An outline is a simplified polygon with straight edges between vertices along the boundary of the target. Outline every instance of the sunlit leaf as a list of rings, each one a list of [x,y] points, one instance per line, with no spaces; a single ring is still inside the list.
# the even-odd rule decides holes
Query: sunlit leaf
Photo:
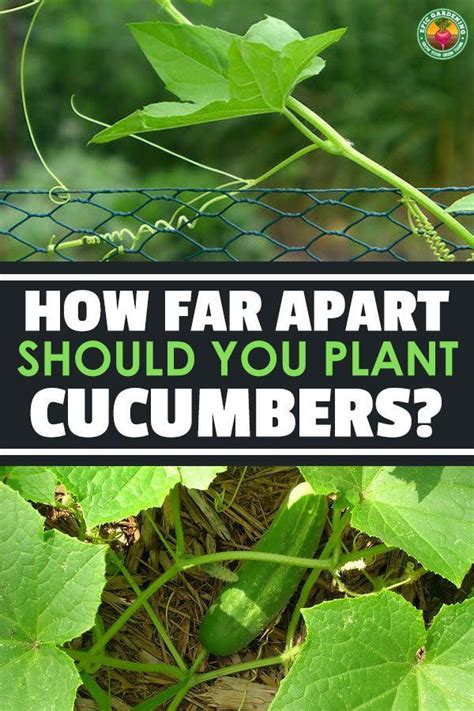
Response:
[[[189,488],[206,489],[218,473],[224,467],[197,467],[107,466],[65,466],[48,468],[75,498],[81,506],[88,527],[95,527],[105,523],[114,522],[137,514],[142,510],[161,506],[173,488],[180,483]]]
[[[472,675],[474,663],[474,601],[443,607],[427,632],[423,623],[422,613],[396,593],[384,591],[376,595],[328,601],[303,612],[309,635],[306,642],[270,707],[271,711],[313,711],[317,709],[332,711],[363,709],[370,711],[467,711],[472,708]]]
[[[51,504],[55,503],[55,489],[57,482],[56,476],[51,472],[44,469],[44,467],[22,466],[16,467],[0,467],[0,478],[13,489],[19,492],[23,498],[29,501],[40,503]]]
[[[184,101],[201,102],[229,100],[228,65],[228,53],[232,42],[237,36],[223,30],[202,26],[169,24],[160,22],[131,24],[131,28],[133,35],[156,72],[171,92]]]
[[[344,504],[352,507],[352,526],[382,540],[387,544],[404,550],[419,561],[425,568],[438,573],[459,586],[474,559],[474,467],[318,467],[301,467],[301,471],[316,493],[326,494],[338,492]]]
[[[474,212],[474,192],[461,198],[456,201],[447,208],[446,208],[448,212]]]
[[[82,543],[57,531],[43,531],[44,519],[16,492],[0,482],[0,505],[2,513],[2,524],[0,528],[0,708],[5,711],[15,711],[19,709],[47,709],[51,711],[72,711],[77,690],[81,680],[73,662],[58,646],[82,634],[93,626],[105,581],[105,547]]]
[[[210,28],[160,23],[148,23],[133,26],[133,30],[145,54],[168,88],[187,103],[167,102],[151,104],[99,132],[91,141],[97,143],[104,143],[134,134],[178,128],[236,118],[282,112],[291,93],[298,83],[319,73],[325,66],[319,54],[342,37],[344,28],[328,32],[304,39],[288,25],[271,17],[251,28],[244,38],[238,38],[228,33]]]

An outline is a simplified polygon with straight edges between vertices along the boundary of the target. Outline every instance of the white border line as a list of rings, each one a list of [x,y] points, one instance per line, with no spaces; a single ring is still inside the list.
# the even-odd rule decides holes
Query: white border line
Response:
[[[217,274],[108,274],[0,274],[0,282],[72,282],[76,281],[103,282],[119,281],[128,282],[159,282],[178,281],[195,282],[208,280],[215,281],[225,279],[225,282],[246,282],[257,279],[259,283],[276,281],[295,280],[302,282],[332,282],[336,279],[343,282],[378,282],[383,281],[402,282],[406,281],[429,282],[474,282],[474,275],[455,274],[451,275],[439,274],[341,274],[335,271],[330,274],[294,274],[290,273],[272,274],[261,274],[253,273],[225,275]],[[274,457],[289,456],[336,456],[341,457],[362,455],[368,457],[392,455],[401,456],[474,456],[474,449],[428,449],[421,448],[397,449],[372,449],[368,450],[360,448],[342,449],[289,449],[285,448],[257,449],[248,448],[240,449],[187,449],[182,447],[178,449],[89,449],[81,448],[78,455],[77,448],[65,449],[0,449],[0,457],[21,456],[111,456],[121,457],[128,456],[245,456],[249,455]]]
[[[236,282],[254,280],[259,283],[264,282],[292,280],[299,282],[333,282],[337,279],[338,281],[387,282],[411,281],[426,282],[445,282],[474,281],[474,274],[454,274],[450,275],[442,274],[359,274],[355,275],[341,274],[336,271],[330,274],[294,274],[290,273],[272,274],[247,273],[226,275],[216,274],[134,274],[61,274],[57,275],[47,274],[33,274],[29,275],[13,274],[2,274],[0,269],[0,282],[41,282],[45,281],[58,282],[72,282],[77,281],[102,282],[119,281],[128,282],[132,281],[159,282],[177,281],[194,282],[207,280],[212,281]]]

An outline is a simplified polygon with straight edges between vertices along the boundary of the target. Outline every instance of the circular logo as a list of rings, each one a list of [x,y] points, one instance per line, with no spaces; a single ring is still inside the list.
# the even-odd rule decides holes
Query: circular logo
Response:
[[[418,42],[422,50],[429,56],[438,60],[447,60],[456,56],[461,53],[466,45],[468,38],[468,31],[467,24],[459,13],[445,8],[431,10],[423,17],[418,26],[417,35]]]

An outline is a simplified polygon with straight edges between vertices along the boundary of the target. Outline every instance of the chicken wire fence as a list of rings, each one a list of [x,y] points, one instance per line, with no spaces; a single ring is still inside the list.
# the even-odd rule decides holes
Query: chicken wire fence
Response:
[[[119,189],[85,190],[50,196],[47,190],[0,189],[0,261],[108,261],[112,260],[185,261],[356,261],[361,260],[422,261],[436,259],[423,237],[413,234],[398,191],[390,188],[306,189],[259,189],[233,190],[186,188]],[[470,187],[427,188],[423,191],[443,206],[474,190]],[[471,248],[455,240],[441,227],[440,233],[457,260],[471,257]],[[474,213],[463,212],[461,218],[467,227],[474,228]]]

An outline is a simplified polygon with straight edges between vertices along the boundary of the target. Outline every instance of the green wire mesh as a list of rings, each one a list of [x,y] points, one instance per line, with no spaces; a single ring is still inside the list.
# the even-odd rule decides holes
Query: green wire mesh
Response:
[[[89,190],[70,193],[68,202],[53,203],[45,190],[0,189],[0,261],[91,261],[95,260],[202,261],[275,261],[279,260],[324,261],[390,260],[407,261],[435,259],[423,238],[412,234],[398,191],[391,188],[306,189],[253,189],[240,191],[192,188]],[[422,189],[442,206],[473,191],[474,187],[443,187]],[[440,233],[458,260],[471,256],[471,248],[457,242],[442,228]],[[474,213],[461,213],[464,224],[473,229]]]

